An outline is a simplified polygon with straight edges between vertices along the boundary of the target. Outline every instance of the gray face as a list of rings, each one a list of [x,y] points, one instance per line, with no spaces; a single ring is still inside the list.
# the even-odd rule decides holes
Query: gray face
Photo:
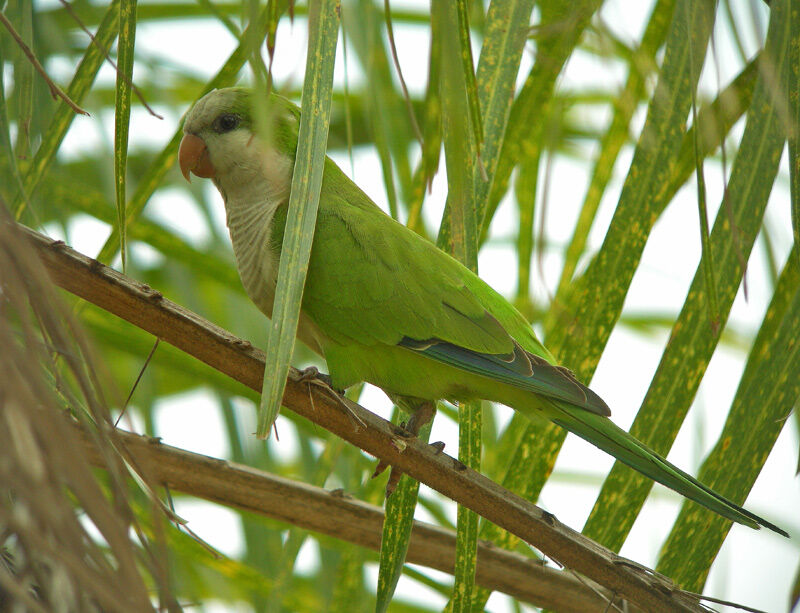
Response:
[[[234,90],[225,89],[221,90],[213,90],[200,99],[196,103],[187,116],[184,126],[184,132],[199,135],[211,128],[215,120],[226,112],[232,110],[236,105],[236,99],[239,94]]]

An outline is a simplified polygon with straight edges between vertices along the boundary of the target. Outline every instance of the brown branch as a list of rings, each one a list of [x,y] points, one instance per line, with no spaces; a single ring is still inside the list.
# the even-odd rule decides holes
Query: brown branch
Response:
[[[3,13],[0,10],[0,22],[4,25],[23,53],[42,77],[48,86],[51,94],[54,99],[61,98],[71,109],[77,113],[88,116],[90,114],[80,107],[74,102],[68,96],[49,76],[30,48],[16,31],[13,26]]]
[[[330,396],[316,387],[298,381],[294,369],[290,374],[283,400],[284,406],[371,454],[397,467],[427,485],[516,535],[564,566],[577,572],[646,610],[703,611],[696,598],[679,589],[664,578],[645,571],[561,523],[553,516],[443,453],[438,454],[419,441],[411,441],[402,446],[396,444],[395,426],[356,404],[351,404],[351,411],[367,426],[356,429],[351,416]],[[44,263],[56,284],[166,341],[255,390],[260,390],[264,366],[263,353],[196,314],[164,298],[162,294],[72,250],[62,242],[52,240],[28,230],[31,239],[39,249]]]
[[[384,513],[381,508],[352,498],[338,490],[331,491],[287,479],[249,467],[167,446],[156,439],[120,431],[120,439],[137,462],[154,481],[163,483],[172,489],[217,503],[262,515],[374,550],[379,550]],[[483,587],[503,592],[523,601],[562,612],[604,610],[611,598],[600,588],[588,585],[566,572],[543,566],[535,560],[498,548],[487,542],[479,542],[477,580]],[[417,521],[414,525],[406,561],[452,574],[455,560],[455,535],[453,531]],[[100,464],[103,460],[90,436],[79,427],[75,426],[83,441],[90,459]]]

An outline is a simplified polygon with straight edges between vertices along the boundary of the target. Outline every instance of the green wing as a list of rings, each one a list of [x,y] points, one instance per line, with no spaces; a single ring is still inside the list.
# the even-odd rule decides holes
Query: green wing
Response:
[[[786,532],[723,497],[661,457],[604,417],[611,413],[603,401],[566,371],[548,364],[549,354],[534,336],[528,324],[512,306],[467,269],[423,239],[386,216],[330,162],[326,169],[317,227],[304,298],[304,310],[336,343],[369,345],[382,344],[399,346],[470,373],[477,374],[551,399],[543,402],[514,404],[515,409],[532,418],[545,416],[649,477],[728,518],[755,528],[760,524],[785,536]]]
[[[536,338],[527,322],[508,302],[462,265],[410,230],[388,217],[329,160],[325,172],[316,232],[303,303],[304,310],[328,336],[338,343],[398,345],[468,372],[485,376],[528,391],[564,401],[603,415],[611,414],[603,401],[566,371],[549,365],[550,355]]]

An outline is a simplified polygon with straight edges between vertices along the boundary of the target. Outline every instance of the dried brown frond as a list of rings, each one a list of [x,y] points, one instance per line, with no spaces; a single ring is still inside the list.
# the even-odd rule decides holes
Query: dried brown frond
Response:
[[[92,365],[89,344],[56,293],[29,241],[22,236],[5,208],[0,206],[0,409],[0,591],[4,610],[14,604],[29,611],[152,611],[155,590],[162,609],[179,609],[169,594],[166,571],[160,556],[155,555],[131,506],[128,474],[131,464],[115,434],[108,408]],[[106,474],[94,472],[71,423],[80,421],[101,453]],[[151,513],[156,523],[163,521],[163,512]]]

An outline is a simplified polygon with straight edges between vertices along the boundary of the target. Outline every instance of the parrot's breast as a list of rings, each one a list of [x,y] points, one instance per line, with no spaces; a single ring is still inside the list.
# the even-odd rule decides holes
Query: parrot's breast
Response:
[[[276,244],[272,232],[275,211],[287,202],[292,176],[279,170],[292,167],[273,158],[269,173],[251,173],[247,176],[218,178],[217,185],[225,201],[226,217],[238,270],[244,289],[249,297],[261,311],[271,318],[276,286],[280,255],[280,244]],[[297,335],[308,347],[322,355],[320,339],[322,335],[317,326],[301,311]]]
[[[225,202],[226,218],[239,273],[246,292],[253,302],[267,315],[271,316],[279,258],[279,252],[271,243],[271,228],[275,210],[288,199],[291,183],[291,160],[274,150],[259,146],[257,140],[243,136],[244,141],[236,150],[236,162],[227,159],[235,157],[229,151],[217,151],[213,159],[215,165],[225,165],[226,171],[217,176],[215,182]]]
[[[239,207],[232,210],[228,208],[228,225],[238,269],[245,291],[253,302],[267,315],[271,317],[278,265],[278,255],[273,249],[271,243],[271,223],[275,208],[265,206]]]

